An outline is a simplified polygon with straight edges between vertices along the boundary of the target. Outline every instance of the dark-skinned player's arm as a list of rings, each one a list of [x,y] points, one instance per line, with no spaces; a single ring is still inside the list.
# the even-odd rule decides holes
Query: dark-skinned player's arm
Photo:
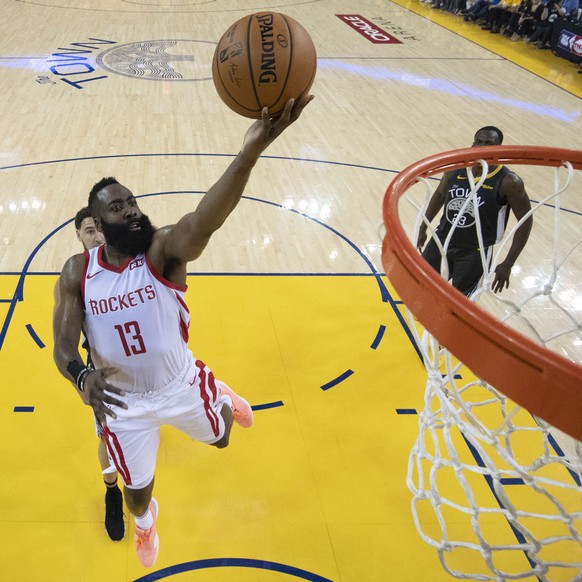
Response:
[[[164,263],[175,261],[186,263],[199,257],[214,232],[219,229],[241,199],[252,170],[264,150],[288,127],[297,120],[308,103],[313,99],[313,95],[304,95],[295,103],[293,99],[288,101],[282,114],[276,118],[270,118],[267,108],[263,109],[262,118],[253,123],[246,133],[241,150],[219,180],[209,189],[200,202],[195,211],[184,216],[164,237]]]
[[[104,422],[106,415],[117,417],[105,404],[127,407],[124,403],[113,397],[109,393],[123,395],[123,391],[107,383],[106,378],[116,370],[109,368],[97,370],[89,370],[85,365],[79,351],[79,344],[83,320],[83,309],[80,288],[84,270],[85,258],[80,254],[72,257],[66,262],[57,283],[58,287],[55,291],[55,304],[53,314],[54,360],[61,374],[67,379],[72,382],[83,402],[92,407],[99,421]]]
[[[502,291],[505,287],[509,287],[509,281],[511,269],[528,241],[533,224],[533,218],[531,213],[514,234],[510,248],[503,262],[496,266],[494,280],[492,284],[492,288],[495,293]],[[515,217],[518,221],[526,215],[531,209],[531,204],[522,180],[517,174],[510,172],[503,180],[500,190],[500,194],[506,198],[511,209]]]
[[[429,223],[434,219],[444,205],[446,198],[446,187],[450,173],[446,172],[442,177],[430,200],[425,212],[425,216]],[[420,224],[416,246],[420,251],[423,248],[427,238],[427,225],[424,221]]]

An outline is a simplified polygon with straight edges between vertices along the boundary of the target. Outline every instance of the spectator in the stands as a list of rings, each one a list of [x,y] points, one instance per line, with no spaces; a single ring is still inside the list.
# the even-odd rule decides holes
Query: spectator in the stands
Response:
[[[481,19],[486,17],[490,7],[499,4],[501,0],[478,0],[468,9],[467,9],[463,19],[466,21],[477,21]]]
[[[544,5],[540,19],[535,28],[534,32],[526,41],[526,43],[536,43],[536,48],[541,49],[549,49],[553,25],[558,19],[564,16],[565,11],[562,7],[562,0],[548,0],[547,4]]]
[[[490,6],[486,16],[486,22],[480,28],[484,30],[489,30],[492,34],[500,33],[503,28],[504,31],[509,22],[511,15],[517,11],[520,4],[520,0],[502,0],[499,4]]]
[[[579,0],[563,0],[562,7],[565,11],[564,18],[572,20],[576,20],[578,16],[578,11],[580,6],[579,4]]]
[[[543,8],[542,0],[522,0],[517,12],[513,13],[504,32],[505,35],[510,37],[511,41],[515,42],[532,35],[535,29],[537,14],[541,17],[541,12]]]

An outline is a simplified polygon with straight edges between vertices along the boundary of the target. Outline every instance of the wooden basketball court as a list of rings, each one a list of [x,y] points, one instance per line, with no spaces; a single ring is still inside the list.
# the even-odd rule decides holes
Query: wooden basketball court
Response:
[[[402,305],[384,275],[381,260],[381,204],[385,188],[398,171],[424,156],[470,145],[476,129],[494,124],[505,132],[505,143],[582,148],[582,78],[573,64],[522,43],[514,43],[414,1],[281,0],[277,2],[166,0],[0,0],[3,28],[0,53],[2,105],[0,163],[0,440],[0,541],[3,557],[0,579],[8,581],[280,581],[293,579],[336,582],[447,581],[436,552],[419,538],[411,516],[406,471],[423,403],[425,373],[402,319]],[[299,121],[269,148],[254,172],[239,206],[188,273],[192,352],[254,405],[256,426],[246,432],[235,425],[227,450],[203,446],[172,430],[163,431],[154,491],[159,503],[160,556],[153,570],[141,568],[133,547],[133,520],[129,519],[126,538],[115,545],[103,528],[103,486],[91,413],[57,371],[52,358],[53,287],[66,258],[81,250],[71,222],[95,181],[113,175],[140,197],[140,205],[158,227],[172,223],[196,205],[237,152],[250,121],[229,111],[217,97],[210,74],[215,43],[233,21],[264,8],[284,12],[305,25],[318,50],[318,72],[312,91],[316,97]],[[339,15],[353,15],[382,31],[375,39],[350,26]],[[537,222],[523,259],[533,261],[544,241]],[[579,232],[582,201],[567,214]],[[489,523],[501,541],[508,536],[506,523]],[[468,555],[463,566],[480,572],[478,560]],[[580,305],[580,281],[572,281],[571,294]],[[540,193],[523,173],[531,198]],[[485,480],[474,485],[486,496]]]

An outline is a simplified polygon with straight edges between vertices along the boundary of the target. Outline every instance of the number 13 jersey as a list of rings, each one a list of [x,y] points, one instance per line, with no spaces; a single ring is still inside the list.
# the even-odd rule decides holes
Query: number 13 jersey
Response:
[[[119,372],[107,378],[110,383],[128,392],[147,392],[159,390],[183,375],[192,364],[193,357],[188,347],[189,311],[184,300],[187,287],[175,284],[161,277],[144,253],[129,259],[117,268],[103,261],[103,245],[85,252],[85,270],[82,278],[81,289],[85,313],[84,329],[89,343],[91,358],[96,368],[111,367],[117,368]]]

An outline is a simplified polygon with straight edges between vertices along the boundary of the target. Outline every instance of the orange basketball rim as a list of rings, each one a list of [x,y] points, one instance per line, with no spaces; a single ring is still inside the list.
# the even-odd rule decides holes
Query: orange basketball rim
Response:
[[[382,261],[388,278],[407,307],[429,332],[476,375],[529,411],[578,440],[582,440],[582,366],[547,349],[505,325],[469,300],[446,281],[423,259],[408,237],[399,219],[398,200],[419,178],[474,165],[481,159],[492,165],[501,164],[534,165],[558,167],[568,160],[576,170],[582,170],[582,151],[532,146],[496,146],[480,148],[468,148],[441,153],[421,160],[404,169],[389,185],[383,201],[383,212],[386,234],[383,242]]]

